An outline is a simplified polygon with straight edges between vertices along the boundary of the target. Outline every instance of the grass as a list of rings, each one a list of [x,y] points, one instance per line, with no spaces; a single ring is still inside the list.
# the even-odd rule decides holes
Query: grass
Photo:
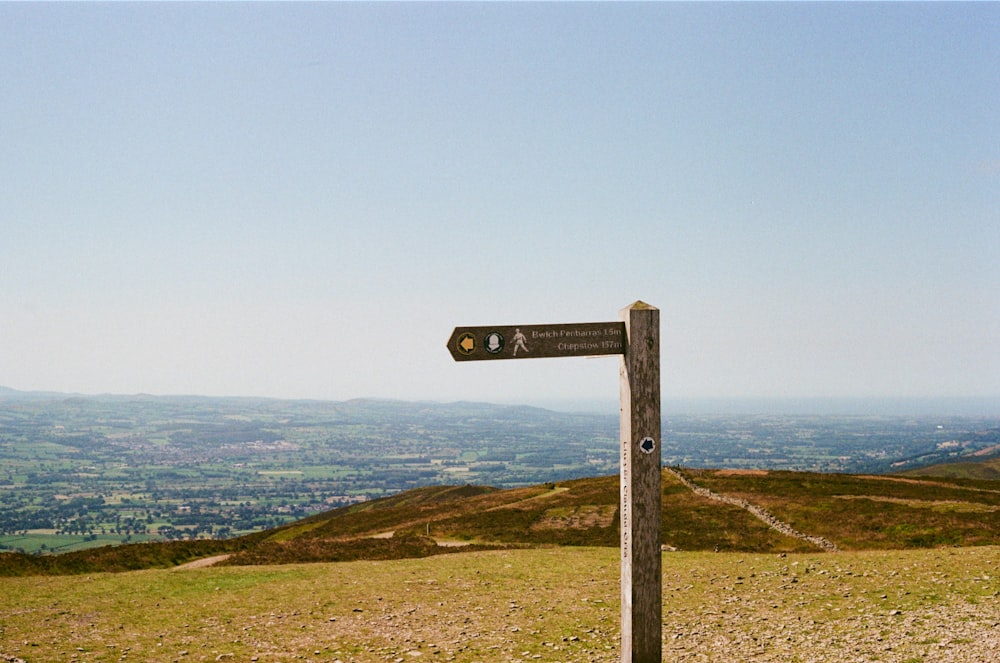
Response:
[[[0,656],[16,656],[32,663],[55,661],[336,661],[360,663],[403,660],[480,661],[618,661],[619,565],[618,550],[607,548],[552,548],[479,552],[406,560],[166,570],[0,579]],[[828,554],[666,553],[663,562],[664,660],[957,660],[953,654],[979,651],[978,627],[992,633],[1000,617],[1000,547],[980,547],[903,551],[870,551]],[[906,633],[891,652],[883,649],[887,638]]]
[[[425,560],[191,570],[148,571],[69,578],[8,579],[0,581],[5,597],[0,642],[18,644],[4,653],[32,660],[63,660],[75,654],[78,660],[117,660],[127,648],[130,661],[213,660],[228,653],[238,661],[266,655],[269,660],[285,658],[383,660],[387,652],[435,649],[431,633],[460,641],[469,615],[480,630],[504,623],[505,628],[486,638],[470,638],[467,648],[470,655],[493,653],[492,646],[509,647],[509,634],[521,634],[522,610],[542,610],[554,632],[576,633],[581,613],[591,613],[593,605],[575,600],[558,609],[542,609],[537,592],[544,587],[562,589],[551,562],[557,551],[537,551],[525,558],[516,553],[490,553],[450,556],[448,563],[429,563]],[[607,601],[611,558],[602,550],[594,560],[593,553],[558,555],[563,572],[576,578],[589,571],[598,588],[592,598]],[[526,626],[523,634],[513,639],[518,648],[540,649],[542,632],[531,634]],[[404,626],[411,617],[419,635]],[[498,601],[480,601],[482,597],[495,595]],[[604,623],[612,624],[609,605]]]
[[[90,536],[64,535],[31,530],[25,534],[21,534],[0,536],[0,549],[51,552],[62,553],[104,546],[118,545],[122,543],[126,537],[121,535],[104,535],[98,534]],[[135,542],[141,542],[155,539],[156,537],[149,535],[134,534],[127,538]]]

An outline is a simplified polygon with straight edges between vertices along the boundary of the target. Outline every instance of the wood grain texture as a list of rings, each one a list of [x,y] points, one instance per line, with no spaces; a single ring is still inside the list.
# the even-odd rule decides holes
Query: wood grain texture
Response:
[[[658,663],[662,660],[661,643],[662,595],[660,533],[661,528],[660,489],[660,460],[661,456],[659,310],[642,302],[637,302],[619,312],[625,325],[628,344],[620,364],[621,521],[622,663]]]

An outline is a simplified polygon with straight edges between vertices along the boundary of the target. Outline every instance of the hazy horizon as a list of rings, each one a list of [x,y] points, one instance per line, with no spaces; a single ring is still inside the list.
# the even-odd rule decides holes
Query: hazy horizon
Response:
[[[663,415],[764,415],[787,416],[915,416],[932,417],[967,416],[1000,418],[1000,397],[918,398],[873,397],[869,398],[716,398],[663,399],[662,406]],[[0,404],[4,403],[4,395],[31,398],[55,397],[174,398],[264,399],[281,401],[310,400],[337,402],[356,400],[395,400],[406,403],[428,402],[445,405],[461,401],[445,401],[434,399],[387,399],[376,396],[361,396],[345,399],[304,399],[237,395],[167,394],[136,393],[132,394],[37,391],[20,390],[0,384]],[[528,406],[569,413],[617,415],[619,405],[617,401],[603,400],[542,398],[529,401],[484,401],[476,399],[471,402],[484,402],[504,406]]]

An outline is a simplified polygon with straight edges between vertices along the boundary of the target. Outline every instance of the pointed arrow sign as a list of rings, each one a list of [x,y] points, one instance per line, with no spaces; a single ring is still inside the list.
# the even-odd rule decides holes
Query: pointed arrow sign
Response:
[[[448,342],[448,349],[456,361],[462,361],[625,354],[626,345],[625,323],[616,321],[610,322],[540,325],[507,325],[455,328]]]

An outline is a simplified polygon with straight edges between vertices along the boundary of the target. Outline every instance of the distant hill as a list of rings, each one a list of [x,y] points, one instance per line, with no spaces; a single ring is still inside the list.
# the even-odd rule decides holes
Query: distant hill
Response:
[[[898,461],[892,474],[904,476],[926,476],[962,479],[1000,480],[1000,428],[994,428],[965,435],[958,439],[942,443],[934,454]]]
[[[42,401],[66,399],[75,396],[79,394],[72,394],[56,392],[38,391],[23,391],[7,387],[0,385],[0,403],[7,402]]]
[[[955,479],[972,479],[1000,481],[1000,446],[984,449],[977,453],[965,456],[965,460],[931,465],[926,467],[918,468],[896,473],[901,476],[914,476],[939,477]]]
[[[959,462],[931,466],[915,470],[911,470],[900,474],[908,476],[927,476],[957,478],[967,478],[1000,481],[1000,458],[993,458],[984,460]]]
[[[263,532],[224,541],[196,541],[137,544],[44,556],[7,553],[0,555],[0,575],[55,574],[112,571],[173,566],[201,558],[218,557],[223,564],[242,565],[401,558],[505,547],[574,546],[618,546],[618,513],[619,491],[617,475],[504,490],[472,486],[442,486],[413,489],[393,496],[333,510]],[[764,552],[817,551],[819,539],[841,550],[889,549],[1000,544],[1000,480],[845,475],[778,471],[688,470],[665,469],[663,475],[662,542],[666,550],[706,550]]]

